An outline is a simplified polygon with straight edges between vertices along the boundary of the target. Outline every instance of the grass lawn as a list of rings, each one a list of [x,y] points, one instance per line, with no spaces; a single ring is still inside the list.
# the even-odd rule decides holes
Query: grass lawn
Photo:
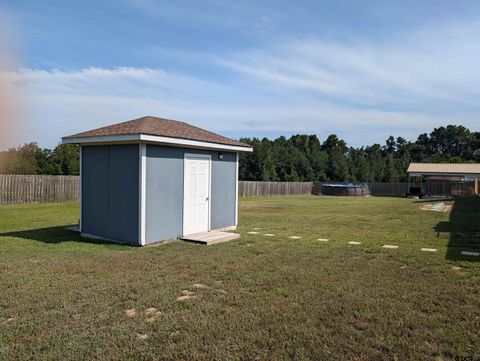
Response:
[[[412,200],[389,198],[345,198],[304,196],[295,197],[248,198],[240,200],[240,240],[208,247],[179,241],[151,247],[137,248],[83,240],[62,227],[76,223],[79,204],[72,203],[0,207],[0,360],[38,359],[86,360],[95,359],[214,359],[223,360],[246,359],[393,360],[446,360],[464,357],[480,358],[480,257],[461,256],[461,250],[479,251],[480,199],[458,200],[450,214],[419,210],[420,203]],[[176,301],[185,289],[193,292],[194,298]],[[421,252],[419,248],[437,248],[437,253]],[[384,244],[398,245],[399,249],[383,249]],[[328,238],[331,242],[319,242],[317,238]],[[359,241],[360,245],[349,245],[348,241]],[[295,240],[287,238],[293,235],[303,237]],[[258,234],[247,234],[259,227]]]

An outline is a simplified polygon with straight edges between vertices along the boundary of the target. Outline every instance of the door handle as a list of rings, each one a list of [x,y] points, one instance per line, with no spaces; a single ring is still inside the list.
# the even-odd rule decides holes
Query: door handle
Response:
[[[209,201],[209,197],[206,197],[206,201],[208,202]]]

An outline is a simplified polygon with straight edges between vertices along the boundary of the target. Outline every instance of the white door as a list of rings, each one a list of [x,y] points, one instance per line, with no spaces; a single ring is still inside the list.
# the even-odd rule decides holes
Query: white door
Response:
[[[183,235],[187,235],[202,232],[209,231],[209,224],[210,212],[209,208],[210,200],[210,156],[185,154],[184,163],[184,210]]]

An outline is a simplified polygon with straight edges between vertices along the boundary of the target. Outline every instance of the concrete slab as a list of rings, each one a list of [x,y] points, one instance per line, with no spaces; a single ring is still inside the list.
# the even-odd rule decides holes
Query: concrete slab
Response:
[[[255,235],[259,233],[260,232],[253,231],[247,232],[249,234]]]
[[[360,242],[355,241],[352,241],[348,242],[348,244],[353,245],[359,245],[362,243]]]
[[[471,256],[478,257],[480,256],[480,252],[463,251],[462,251],[461,254],[467,256]]]
[[[430,252],[432,253],[437,252],[437,249],[431,248],[421,248],[421,251],[426,252]]]
[[[387,245],[383,245],[382,248],[389,249],[397,249],[400,247],[397,245],[391,245],[385,244]]]
[[[319,240],[317,241],[324,242],[329,242],[329,239],[321,238],[320,238],[316,240]]]
[[[220,231],[212,231],[208,232],[203,232],[195,234],[185,236],[181,237],[182,240],[199,243],[209,245],[226,242],[240,238],[240,234]]]
[[[303,237],[297,236],[290,236],[289,239],[300,239]]]
[[[271,237],[275,236],[275,234],[267,233],[265,234],[264,235],[264,236]]]

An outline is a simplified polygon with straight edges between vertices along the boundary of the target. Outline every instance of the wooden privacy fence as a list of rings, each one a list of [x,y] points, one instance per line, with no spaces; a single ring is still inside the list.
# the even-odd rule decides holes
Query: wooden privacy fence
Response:
[[[271,182],[249,181],[239,181],[238,195],[242,197],[245,196],[263,196],[286,195],[305,195],[312,194],[313,182]]]
[[[0,174],[0,205],[7,204],[75,201],[79,200],[80,193],[78,176],[19,175],[12,175]],[[252,196],[297,195],[321,194],[321,184],[332,184],[332,182],[270,182],[248,181],[239,181],[238,195],[241,197]],[[427,193],[438,195],[469,195],[474,193],[473,182],[434,181],[423,185]],[[389,196],[404,197],[408,190],[408,182],[394,182],[390,183],[368,183],[370,194],[377,196]],[[421,186],[411,182],[411,186]]]
[[[79,189],[79,176],[18,175],[14,175],[0,174],[0,204],[36,203],[45,202],[52,202],[75,201],[79,199],[80,192]]]

